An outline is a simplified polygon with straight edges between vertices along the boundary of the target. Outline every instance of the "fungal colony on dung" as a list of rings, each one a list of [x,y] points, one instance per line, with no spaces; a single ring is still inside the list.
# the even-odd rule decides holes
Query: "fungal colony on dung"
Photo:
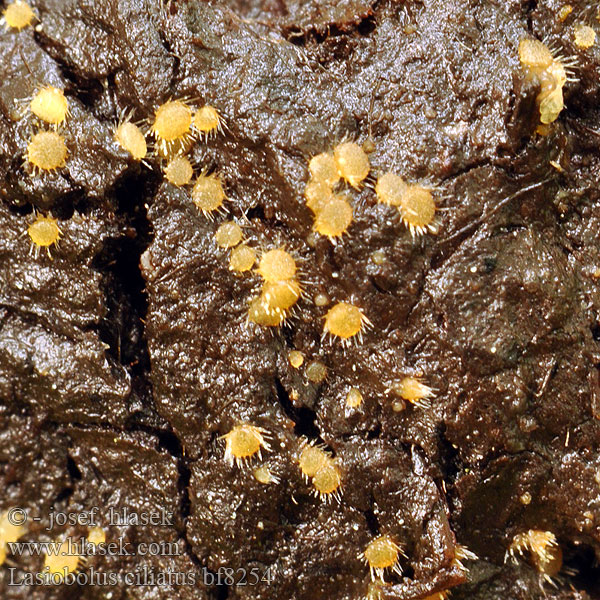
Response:
[[[352,197],[365,188],[374,201],[395,215],[413,239],[439,232],[437,189],[384,168],[375,174],[364,146],[348,139],[307,159],[308,180],[304,188],[304,202],[312,217],[312,231],[334,245],[341,244],[350,235],[356,215]],[[198,170],[188,156],[197,140],[205,141],[227,132],[226,121],[216,107],[207,104],[197,108],[187,98],[169,99],[156,107],[149,119],[133,122],[131,112],[121,116],[113,131],[114,143],[129,155],[131,161],[153,168],[156,163],[168,184],[185,190],[198,215],[212,221],[227,213],[226,179],[217,171]],[[220,249],[229,253],[228,266],[233,276],[254,275],[261,281],[256,294],[248,299],[247,323],[277,330],[298,313],[297,304],[306,296],[299,257],[291,249],[275,244],[257,250],[250,245],[241,224],[231,218],[216,225],[214,241]],[[26,149],[24,164],[33,177],[49,177],[68,166],[70,141],[63,133],[70,114],[69,100],[62,89],[46,84],[40,85],[27,103],[34,129]],[[521,40],[517,52],[525,78],[537,84],[538,133],[546,134],[550,125],[557,120],[564,107],[564,86],[574,80],[573,63],[544,41],[528,38]],[[259,425],[239,420],[221,438],[224,444],[224,459],[234,468],[243,470],[252,464],[255,481],[267,485],[281,482],[267,463],[261,465],[262,454],[272,452],[271,434]],[[299,472],[315,497],[327,502],[341,502],[345,472],[343,462],[321,443],[302,439],[296,453]],[[373,326],[361,302],[348,298],[341,298],[322,315],[322,336],[343,349],[360,342]],[[526,556],[543,578],[551,582],[561,569],[562,554],[554,533],[531,529],[514,537],[506,555],[511,558]],[[371,539],[359,555],[369,568],[373,581],[368,596],[377,597],[388,571],[401,575],[400,560],[405,556],[400,543],[392,535],[382,534]],[[405,376],[388,389],[399,398],[393,404],[394,411],[404,411],[406,403],[421,409],[429,408],[436,392],[418,376]],[[56,219],[50,215],[36,214],[26,230],[36,257],[44,247],[48,256],[63,234]],[[24,0],[15,0],[5,8],[2,18],[6,28],[19,32],[35,23],[36,14]],[[0,565],[5,561],[7,544],[23,536],[24,530],[9,523],[6,512],[0,516]],[[76,572],[84,560],[80,556],[64,558],[46,557],[47,572]],[[579,22],[573,28],[573,44],[582,50],[590,49],[596,41],[595,29]],[[327,366],[315,359],[305,366],[306,379],[317,386],[327,377]],[[345,409],[352,411],[360,410],[365,400],[359,387],[351,387],[344,398]],[[287,358],[292,369],[299,369],[306,363],[303,351],[291,350]],[[461,559],[475,559],[475,555],[457,545],[456,565],[462,569]],[[314,305],[321,310],[330,303],[328,295],[316,295]],[[568,19],[572,10],[561,10],[560,21]],[[448,597],[446,590],[428,597],[439,599]],[[94,539],[104,540],[103,531],[93,533]]]

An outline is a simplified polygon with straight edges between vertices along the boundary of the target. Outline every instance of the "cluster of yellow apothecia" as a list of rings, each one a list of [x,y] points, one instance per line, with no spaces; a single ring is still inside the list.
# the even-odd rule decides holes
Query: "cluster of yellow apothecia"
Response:
[[[309,160],[310,179],[305,189],[306,204],[314,214],[314,232],[329,238],[334,243],[347,232],[353,221],[353,209],[347,192],[339,188],[342,181],[357,190],[366,181],[371,169],[368,156],[360,145],[346,140],[336,146],[332,152],[322,152]],[[179,187],[189,186],[194,176],[194,168],[187,155],[196,137],[207,137],[223,130],[224,122],[214,106],[206,105],[196,110],[185,100],[169,100],[158,107],[150,124],[150,133],[154,140],[154,154],[166,162],[163,169],[166,180]],[[26,162],[35,174],[49,173],[66,166],[69,154],[66,142],[59,129],[69,116],[69,106],[63,90],[50,85],[39,87],[29,103],[30,111],[42,126],[31,138],[27,147]],[[564,107],[563,88],[568,81],[576,81],[571,72],[576,59],[563,57],[543,42],[533,39],[523,39],[518,50],[520,61],[528,76],[541,86],[537,98],[540,122],[539,133],[547,133],[547,126],[555,121]],[[436,205],[433,189],[419,184],[408,183],[398,173],[386,172],[378,177],[375,186],[377,202],[397,208],[402,220],[413,236],[437,232],[439,225],[436,221]],[[202,172],[197,177],[190,191],[191,198],[198,210],[211,219],[222,209],[226,194],[219,174]],[[116,128],[115,141],[137,161],[143,161],[148,153],[147,137],[139,124],[125,118]],[[7,26],[19,30],[32,24],[36,15],[26,2],[17,0],[4,9],[3,19]],[[583,52],[595,45],[596,33],[592,27],[580,23],[573,26],[573,44]],[[232,252],[231,269],[242,272],[251,269],[255,260],[255,251],[245,245]],[[60,231],[56,225],[53,236],[30,236],[34,246],[48,248],[59,240]],[[284,319],[264,316],[264,311],[258,310],[258,320],[267,325],[279,325]],[[50,232],[47,222],[44,232]]]
[[[190,150],[195,137],[207,136],[222,130],[222,121],[215,107],[207,105],[194,112],[191,106],[180,100],[171,100],[158,107],[150,126],[150,133],[155,139],[154,154],[165,161],[164,172],[166,180],[177,186],[187,186],[191,181],[195,172],[186,153]],[[50,86],[43,86],[35,93],[29,103],[30,112],[42,124],[54,128],[49,130],[41,129],[33,135],[28,145],[26,161],[36,175],[52,172],[67,165],[68,151],[64,138],[58,129],[69,117],[69,106],[63,90]],[[208,174],[203,172],[198,175],[190,193],[193,202],[202,213],[211,218],[214,213],[220,210],[226,196],[220,177],[214,173]],[[136,161],[142,161],[149,155],[146,137],[140,125],[125,119],[116,126],[114,141]],[[50,256],[50,246],[57,244],[62,233],[55,219],[51,216],[36,215],[36,219],[29,227],[28,232],[37,257],[40,248],[46,248]]]
[[[333,152],[324,152],[313,157],[309,162],[310,179],[305,188],[305,198],[307,207],[314,213],[314,230],[319,234],[326,236],[333,242],[347,232],[353,220],[353,210],[347,195],[339,191],[339,185],[342,180],[357,190],[369,176],[371,168],[368,156],[361,146],[353,142],[343,142],[335,147]],[[397,208],[404,223],[413,235],[429,232],[436,233],[438,227],[435,221],[436,206],[431,190],[422,186],[406,183],[399,175],[392,173],[385,173],[378,178],[375,189],[378,202]]]
[[[196,137],[205,137],[222,130],[222,121],[215,107],[207,105],[195,111],[183,100],[170,100],[157,108],[150,125],[150,134],[155,138],[154,153],[158,158],[165,161],[164,172],[166,180],[177,186],[187,186],[191,181],[195,172],[187,155]],[[68,151],[65,139],[59,130],[69,116],[69,103],[62,90],[49,85],[40,88],[32,97],[29,106],[31,113],[42,125],[51,126],[49,130],[41,129],[33,135],[28,145],[26,161],[36,175],[52,172],[65,166],[68,158]],[[209,174],[202,172],[198,176],[191,190],[191,197],[198,210],[209,217],[221,209],[226,196],[220,177],[214,173]],[[140,125],[125,119],[116,126],[114,141],[136,161],[143,161],[148,155],[146,136]],[[50,216],[39,215],[29,228],[30,239],[37,252],[43,246],[49,251],[50,246],[58,243],[61,233],[56,221]]]
[[[367,153],[356,142],[344,141],[328,152],[313,156],[309,162],[310,179],[305,188],[305,202],[314,215],[313,231],[336,243],[349,230],[354,217],[349,191],[343,183],[357,190],[368,181],[372,169]],[[209,136],[223,130],[223,120],[215,108],[208,105],[195,109],[188,101],[171,99],[158,107],[149,123],[149,133],[154,140],[154,155],[162,161],[165,179],[174,186],[183,187],[190,185],[194,177],[194,168],[187,155],[196,138]],[[262,279],[261,293],[250,301],[248,320],[262,326],[279,327],[303,294],[295,258],[283,247],[264,251],[256,271]],[[27,146],[26,161],[36,176],[65,167],[69,150],[59,130],[69,116],[69,105],[63,90],[46,84],[39,88],[29,102],[29,108],[39,127]],[[573,62],[564,59],[539,40],[525,39],[519,44],[519,58],[529,77],[536,78],[540,86],[537,101],[542,125],[552,124],[564,107],[563,92]],[[438,232],[434,189],[406,182],[401,175],[385,171],[373,182],[377,202],[397,209],[401,220],[413,236]],[[320,445],[303,440],[299,446],[297,460],[302,476],[311,484],[314,494],[324,500],[340,499],[343,485],[343,465]],[[545,531],[532,530],[515,536],[508,551],[511,557],[528,552],[533,563],[543,577],[549,579],[557,574],[562,563],[560,549],[553,534]],[[271,448],[267,430],[248,422],[239,422],[224,436],[226,461],[241,467]],[[359,306],[343,301],[335,304],[324,316],[323,332],[345,344],[360,337],[371,324]],[[226,221],[218,227],[214,239],[220,247],[230,250],[229,266],[236,274],[252,271],[257,259],[256,251],[243,242],[243,229],[234,221]],[[392,536],[384,534],[373,539],[360,555],[370,568],[372,577],[383,581],[384,570],[390,569],[401,574],[399,565],[402,549]],[[219,174],[201,172],[190,189],[191,200],[201,213],[211,219],[222,209],[226,194]],[[125,117],[116,127],[114,137],[116,143],[136,161],[144,161],[148,155],[146,133],[140,125]],[[417,406],[427,407],[434,392],[417,377],[406,377],[390,388],[401,398],[393,410],[403,410],[405,401]],[[52,216],[38,215],[27,231],[36,252],[57,243],[62,233]],[[17,0],[4,9],[3,20],[7,27],[20,30],[32,24],[36,15],[25,1]],[[7,543],[16,541],[25,531],[9,524],[6,511],[0,517],[0,565],[5,561]],[[46,557],[46,570],[53,572],[75,572],[82,563],[83,557],[62,557]],[[574,27],[574,43],[580,48],[587,49],[595,43],[595,31],[585,24]],[[264,485],[280,482],[266,463],[253,470],[254,477]],[[364,399],[359,388],[351,388],[346,397],[346,407],[358,408]],[[297,369],[303,362],[302,353],[292,350],[289,362]],[[457,545],[457,560],[476,557]],[[439,592],[430,598],[446,598],[446,592]],[[90,532],[90,541],[99,539],[98,532]]]
[[[295,259],[284,248],[266,251],[262,256],[257,270],[263,281],[260,294],[251,300],[248,312],[248,320],[257,324],[265,326],[280,326],[300,297],[302,292],[300,283],[297,276],[297,268]]]
[[[359,188],[370,172],[370,166],[368,156],[360,146],[353,142],[344,142],[335,147],[333,153],[325,152],[312,158],[309,162],[309,170],[311,174],[311,178],[306,187],[305,192],[306,203],[308,207],[314,214],[314,231],[329,238],[334,243],[347,231],[353,220],[353,209],[346,195],[333,191],[341,179],[355,188]]]
[[[550,49],[543,43],[534,39],[525,39],[520,42],[519,49],[519,58],[529,77],[535,78],[539,82],[540,90],[536,99],[539,109],[541,125],[547,125],[555,121],[564,107],[563,88],[567,81],[567,71],[563,59],[554,56]]]
[[[573,75],[573,69],[577,64],[577,57],[566,57],[560,54],[557,49],[542,41],[535,39],[522,39],[519,45],[518,51],[520,63],[525,70],[528,78],[533,80],[540,86],[536,101],[538,107],[540,124],[537,129],[539,133],[544,134],[548,133],[548,125],[556,120],[564,108],[564,98],[563,91],[567,82],[576,82],[577,78]],[[573,44],[580,52],[584,52],[593,47],[596,41],[596,32],[594,28],[583,23],[575,23],[571,28]],[[564,5],[558,18],[562,23],[570,16],[574,8],[570,5]],[[600,20],[600,13],[598,13],[598,20]]]

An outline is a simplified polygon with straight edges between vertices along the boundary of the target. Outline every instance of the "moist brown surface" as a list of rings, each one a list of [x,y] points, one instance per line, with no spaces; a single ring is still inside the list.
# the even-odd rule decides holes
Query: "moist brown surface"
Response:
[[[353,1],[154,2],[138,0],[35,0],[35,27],[0,34],[0,510],[23,506],[34,518],[22,540],[37,542],[87,534],[84,525],[49,528],[51,512],[83,514],[98,506],[108,541],[131,543],[172,542],[175,556],[94,556],[81,570],[118,574],[113,585],[10,585],[11,580],[42,569],[41,556],[10,556],[0,570],[1,598],[161,599],[214,598],[283,599],[424,598],[451,588],[453,599],[599,599],[597,560],[600,556],[600,336],[599,45],[584,51],[573,44],[573,26],[581,22],[600,30],[594,6],[580,1],[562,22],[559,2]],[[337,245],[312,233],[313,218],[303,199],[308,159],[345,139],[372,142],[371,179],[388,170],[435,188],[440,232],[413,239],[393,208],[377,204],[371,185],[350,193],[356,221]],[[196,143],[191,153],[197,168],[220,172],[228,194],[224,213],[212,221],[197,210],[188,193],[163,181],[160,161],[152,156],[136,165],[113,141],[114,127],[122,111],[134,109],[134,120],[151,118],[157,106],[171,97],[216,106],[228,127],[222,135]],[[261,286],[257,274],[235,276],[228,268],[228,252],[215,245],[214,234],[222,220],[239,219],[248,243],[260,251],[283,246],[296,256],[305,293],[284,327],[275,330],[246,324],[248,303]],[[69,150],[68,166],[53,175],[34,175],[23,161],[34,125],[25,101],[41,83],[66,89],[71,115],[61,130]],[[518,43],[527,36],[540,39],[577,62],[565,91],[566,108],[546,135],[537,134],[536,83],[527,80],[518,59]],[[262,456],[280,483],[266,485],[224,459],[224,436],[238,421],[250,421],[268,431],[271,450]],[[314,498],[297,465],[302,438],[325,444],[342,465],[343,491],[339,504]],[[503,560],[513,537],[530,529],[553,531],[562,549],[565,567],[551,586],[525,558],[514,563]],[[346,347],[321,337],[326,308],[313,303],[317,294],[359,305],[373,324],[360,343]],[[403,547],[402,576],[385,571],[386,586],[374,587],[360,554],[379,533],[389,534]],[[391,387],[404,376],[417,374],[436,391],[431,407],[394,411]],[[57,216],[63,235],[59,246],[34,257],[26,231],[36,209]],[[173,512],[168,524],[108,526],[105,515],[110,508],[132,512]],[[194,585],[126,585],[124,574],[143,571],[194,574]],[[316,359],[327,366],[327,378],[318,385],[306,378],[306,367]],[[479,556],[461,569],[453,561],[458,543]],[[345,407],[346,393],[359,387],[365,402],[355,411]],[[235,568],[234,584],[216,586],[209,577]],[[271,577],[254,585],[236,585],[253,570]],[[287,358],[291,349],[303,352],[305,363],[295,370]]]

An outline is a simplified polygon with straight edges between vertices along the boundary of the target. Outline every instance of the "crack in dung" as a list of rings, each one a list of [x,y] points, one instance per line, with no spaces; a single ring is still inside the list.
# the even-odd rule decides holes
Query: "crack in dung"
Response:
[[[140,327],[141,334],[136,341],[135,353],[144,357],[147,362],[138,369],[132,369],[132,365],[123,360],[124,356],[118,356],[121,363],[132,375],[132,396],[137,392],[133,380],[138,381],[153,415],[166,425],[162,428],[137,422],[134,415],[130,415],[131,419],[126,428],[127,432],[141,431],[156,437],[158,447],[164,450],[175,459],[178,471],[179,515],[183,525],[177,528],[177,532],[184,545],[186,555],[197,568],[204,568],[202,559],[196,555],[187,534],[187,518],[190,513],[190,491],[191,469],[185,455],[184,444],[168,421],[159,414],[156,407],[151,376],[152,368],[146,335],[145,320],[147,315],[148,303],[146,284],[141,272],[140,257],[152,242],[151,224],[144,206],[152,201],[156,192],[156,181],[150,181],[151,193],[141,193],[138,202],[122,208],[130,223],[141,238],[134,248],[133,260],[129,256],[128,269],[114,271],[112,280],[105,290],[105,299],[117,291],[116,286],[122,285],[126,291],[129,287],[130,297],[134,310],[128,313],[130,327]],[[128,198],[132,196],[126,179],[124,189]],[[141,326],[137,323],[131,323],[132,318],[140,321]],[[121,337],[123,331],[111,332]],[[123,242],[126,238],[122,236],[117,242]],[[138,285],[132,285],[137,279]],[[113,322],[113,327],[120,324]],[[124,248],[117,249],[122,253]]]
[[[317,413],[312,409],[306,406],[302,406],[297,408],[293,405],[285,388],[279,378],[275,376],[274,383],[277,400],[286,416],[294,422],[294,432],[299,436],[303,436],[323,444],[320,430],[317,424]]]
[[[441,240],[439,245],[442,249],[438,253],[432,260],[432,270],[437,270],[462,246],[464,242],[471,238],[479,231],[481,226],[483,225],[502,208],[516,198],[521,196],[526,193],[542,187],[546,184],[553,182],[556,178],[549,177],[522,188],[498,201],[490,210],[483,212],[480,216],[449,236]],[[454,240],[459,240],[449,254],[444,253],[443,247],[456,241]]]

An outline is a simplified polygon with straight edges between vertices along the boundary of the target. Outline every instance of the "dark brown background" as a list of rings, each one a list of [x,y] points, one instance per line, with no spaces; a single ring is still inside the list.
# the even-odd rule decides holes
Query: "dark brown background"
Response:
[[[146,2],[139,0],[35,0],[38,28],[0,33],[0,509],[21,505],[43,519],[22,539],[47,542],[63,532],[45,533],[49,510],[83,512],[95,506],[149,510],[164,508],[175,512],[175,526],[108,528],[107,539],[178,542],[181,557],[96,557],[89,562],[96,570],[123,573],[144,567],[199,573],[224,567],[274,569],[271,586],[10,588],[6,566],[0,572],[2,598],[138,598],[352,599],[365,597],[370,578],[358,554],[378,532],[393,534],[405,549],[404,578],[388,575],[384,598],[423,598],[463,579],[451,565],[455,542],[466,546],[481,558],[468,564],[470,582],[452,591],[454,599],[598,598],[596,557],[600,555],[599,204],[599,49],[579,50],[573,44],[573,23],[599,27],[592,3],[578,2],[566,22],[558,21],[559,1],[306,1]],[[437,186],[440,234],[413,240],[393,208],[377,205],[371,188],[352,193],[356,222],[337,246],[311,234],[312,217],[302,200],[309,158],[346,138],[373,141],[372,174],[392,170],[412,181]],[[228,133],[194,146],[195,164],[219,171],[227,188],[226,215],[212,222],[197,211],[186,192],[163,182],[158,161],[136,166],[112,139],[119,112],[134,108],[134,119],[150,119],[157,105],[173,96],[215,105],[227,121]],[[257,276],[234,277],[213,237],[220,220],[245,217],[248,243],[261,250],[284,245],[298,257],[306,293],[286,326],[277,332],[246,325],[247,304],[260,285]],[[22,161],[34,124],[22,107],[41,83],[65,88],[72,113],[63,131],[70,154],[67,167],[54,176],[33,177]],[[520,39],[534,36],[577,58],[576,82],[565,87],[566,107],[548,136],[537,136],[536,87],[526,82],[516,53]],[[268,487],[224,461],[220,436],[244,418],[269,430],[273,449],[267,459],[282,483]],[[324,442],[344,465],[342,503],[326,505],[311,496],[295,461],[301,435]],[[559,538],[567,568],[556,585],[540,587],[537,573],[525,562],[503,564],[512,536],[530,528],[551,530]],[[375,327],[349,349],[321,340],[323,309],[311,301],[317,293],[359,304]],[[35,208],[58,216],[64,236],[52,259],[30,256],[26,230]],[[437,393],[432,408],[394,412],[389,387],[401,377],[421,372]],[[317,387],[306,379],[305,367],[314,359],[328,365],[327,379]],[[343,400],[350,387],[359,387],[366,402],[349,414]],[[12,557],[20,573],[40,570],[40,557]],[[306,354],[303,368],[293,370],[286,357],[293,348]],[[371,260],[374,251],[385,253],[383,265]],[[518,500],[527,491],[533,500],[526,507]]]

